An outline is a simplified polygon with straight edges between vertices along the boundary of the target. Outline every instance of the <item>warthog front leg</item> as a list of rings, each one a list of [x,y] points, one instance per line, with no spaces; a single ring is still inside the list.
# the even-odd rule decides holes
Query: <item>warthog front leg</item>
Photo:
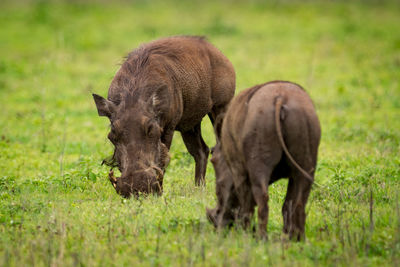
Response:
[[[209,148],[205,143],[201,135],[201,125],[200,123],[191,130],[182,133],[182,137],[185,144],[190,154],[194,157],[196,166],[195,167],[195,183],[197,186],[205,184],[205,176],[207,163],[209,152]]]

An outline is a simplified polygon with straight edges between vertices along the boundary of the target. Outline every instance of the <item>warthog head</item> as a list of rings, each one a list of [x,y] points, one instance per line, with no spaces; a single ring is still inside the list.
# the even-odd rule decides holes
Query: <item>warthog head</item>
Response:
[[[213,165],[215,171],[216,181],[216,185],[217,207],[213,209],[208,209],[207,207],[206,213],[209,220],[213,223],[215,227],[220,228],[227,226],[231,226],[233,222],[237,216],[236,212],[239,205],[237,197],[234,190],[234,186],[231,171],[230,171],[222,153],[220,143],[216,143],[218,144],[212,149],[212,156],[211,161]]]
[[[99,116],[105,116],[109,118],[111,123],[111,127],[108,138],[115,147],[114,153],[112,157],[102,162],[111,167],[109,178],[118,193],[125,197],[129,197],[132,194],[136,195],[139,193],[161,193],[164,171],[169,161],[168,148],[161,142],[162,130],[160,126],[160,119],[158,115],[159,103],[154,96],[142,97],[139,93],[133,94],[131,93],[126,96],[124,100],[117,104],[98,95],[93,94],[94,100],[96,104]],[[112,169],[117,166],[121,173],[121,177],[115,177]]]

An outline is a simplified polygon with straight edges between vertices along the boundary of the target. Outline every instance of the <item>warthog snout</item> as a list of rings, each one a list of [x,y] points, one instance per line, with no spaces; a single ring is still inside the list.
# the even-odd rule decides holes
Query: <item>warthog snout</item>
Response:
[[[137,196],[141,193],[146,193],[144,194],[152,193],[160,195],[162,192],[162,186],[163,172],[159,167],[153,166],[146,169],[123,175],[120,177],[115,177],[114,172],[111,170],[109,173],[109,179],[116,190],[119,194],[128,199],[132,194]]]

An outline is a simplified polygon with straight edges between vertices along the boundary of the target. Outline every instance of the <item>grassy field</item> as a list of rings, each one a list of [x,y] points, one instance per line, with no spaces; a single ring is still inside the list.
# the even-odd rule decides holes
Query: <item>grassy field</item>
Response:
[[[103,3],[83,2],[7,1],[0,2],[0,266],[36,265],[41,266],[123,266],[141,265],[248,266],[272,265],[277,266],[352,266],[363,265],[400,266],[400,5],[398,1],[356,1],[349,3],[338,1],[314,2],[278,1],[263,5],[262,1],[184,2],[148,1]],[[237,92],[256,84],[277,79],[294,81],[304,86],[315,102],[322,126],[322,135],[316,179],[321,186],[313,188],[307,207],[306,241],[299,243],[290,242],[281,234],[282,224],[281,207],[286,190],[287,180],[282,180],[270,188],[269,242],[260,241],[249,232],[236,228],[229,231],[216,232],[206,219],[205,207],[215,207],[215,176],[212,166],[208,165],[206,188],[194,187],[194,162],[184,147],[179,132],[175,135],[171,152],[171,161],[164,179],[164,196],[125,200],[117,195],[106,177],[108,169],[100,164],[102,159],[112,153],[112,147],[106,137],[109,123],[106,118],[99,118],[90,93],[95,92],[105,96],[112,78],[126,54],[142,43],[161,37],[180,34],[205,35],[234,63],[237,75]],[[213,146],[215,141],[209,119],[203,121],[204,136],[209,146]]]

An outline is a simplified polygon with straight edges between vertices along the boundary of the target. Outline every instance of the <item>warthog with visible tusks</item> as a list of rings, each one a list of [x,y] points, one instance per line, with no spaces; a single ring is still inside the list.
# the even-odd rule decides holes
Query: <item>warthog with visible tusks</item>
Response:
[[[112,167],[118,167],[121,172],[121,177],[116,178],[111,170],[108,177],[118,193],[125,197],[141,192],[146,193],[161,193],[164,172],[169,160],[168,152],[171,144],[174,131],[177,130],[181,132],[186,147],[195,160],[195,180],[196,186],[204,183],[209,150],[202,138],[200,126],[202,118],[208,114],[213,124],[218,115],[224,112],[227,105],[233,96],[235,88],[235,73],[232,64],[221,52],[202,37],[188,37],[183,36],[160,39],[143,45],[129,54],[126,60],[116,74],[110,86],[107,99],[95,94],[93,96],[100,116],[107,116],[111,122],[111,130],[108,137],[115,147],[114,156],[104,162]]]
[[[207,211],[208,218],[217,227],[223,227],[232,224],[236,219],[246,227],[249,223],[256,205],[258,206],[258,216],[259,232],[262,237],[266,237],[266,230],[268,219],[268,186],[281,178],[288,177],[289,181],[286,197],[282,210],[284,222],[284,232],[289,234],[291,238],[299,240],[304,237],[305,213],[305,207],[314,178],[314,173],[317,161],[317,153],[320,140],[320,124],[312,102],[306,92],[298,85],[289,82],[275,81],[253,87],[241,93],[233,99],[221,123],[217,119],[217,128],[221,127],[221,136],[216,146],[213,150],[212,161],[216,174],[216,180],[217,208]]]

